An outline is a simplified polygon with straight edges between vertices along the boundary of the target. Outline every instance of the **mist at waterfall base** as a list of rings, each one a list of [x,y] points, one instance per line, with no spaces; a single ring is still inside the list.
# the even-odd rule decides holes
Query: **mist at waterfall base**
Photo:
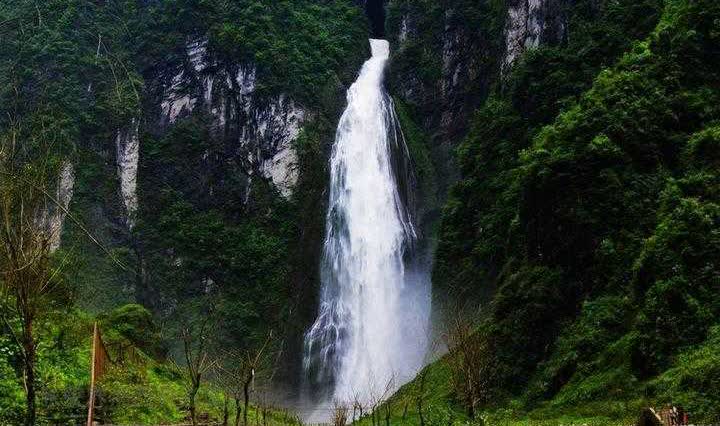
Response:
[[[303,363],[307,392],[315,396],[316,410],[304,417],[327,418],[333,403],[359,401],[365,404],[385,396],[413,377],[423,365],[427,349],[430,296],[429,273],[419,263],[416,249],[418,236],[411,213],[413,173],[408,151],[390,98],[383,86],[384,73],[389,54],[389,43],[384,40],[370,39],[372,57],[365,62],[356,81],[347,91],[347,106],[339,122],[330,162],[329,204],[326,219],[326,233],[321,264],[321,293],[317,319],[306,334]]]

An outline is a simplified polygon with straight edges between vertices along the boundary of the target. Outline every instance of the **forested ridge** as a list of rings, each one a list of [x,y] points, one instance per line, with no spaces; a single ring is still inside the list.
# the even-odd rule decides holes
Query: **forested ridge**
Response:
[[[577,2],[568,7],[567,37],[527,51],[508,73],[497,62],[488,66],[495,73],[469,123],[469,130],[455,150],[460,179],[452,185],[442,213],[433,280],[435,301],[448,304],[445,313],[451,318],[468,305],[477,308],[475,383],[454,383],[449,398],[460,398],[465,409],[487,409],[492,420],[499,421],[494,409],[513,406],[510,417],[532,409],[538,422],[564,413],[582,417],[632,417],[642,404],[682,404],[700,419],[717,419],[717,359],[714,355],[718,313],[718,166],[714,151],[717,117],[718,5],[703,1]],[[432,57],[426,65],[400,51],[400,66],[416,74],[433,70]],[[444,362],[454,366],[443,375],[441,366],[430,367],[448,381],[461,369],[453,359],[471,356],[461,349]],[[461,17],[474,7],[459,1],[452,12]],[[404,396],[419,392],[417,380]],[[401,17],[407,3],[395,2]],[[408,54],[423,45],[408,44]],[[490,38],[489,49],[500,49]],[[436,416],[453,416],[440,409]],[[466,97],[450,101],[459,105]]]
[[[86,416],[93,323],[98,323],[114,365],[99,384],[99,416],[108,424],[169,424],[200,421],[287,424],[301,422],[287,407],[302,409],[302,340],[316,313],[328,191],[328,160],[346,92],[368,54],[367,38],[384,36],[392,46],[386,81],[414,169],[411,212],[417,226],[420,259],[432,267],[434,342],[428,366],[394,395],[383,395],[357,422],[371,424],[630,424],[645,406],[681,405],[696,423],[720,421],[720,31],[720,4],[713,0],[391,0],[383,2],[340,0],[154,0],[150,1],[18,0],[0,4],[0,209],[4,252],[0,257],[0,424],[80,424]],[[356,420],[355,407],[345,406],[345,420]]]

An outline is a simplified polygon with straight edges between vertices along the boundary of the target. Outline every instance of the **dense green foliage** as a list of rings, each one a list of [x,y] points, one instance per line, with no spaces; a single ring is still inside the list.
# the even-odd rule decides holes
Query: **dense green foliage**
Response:
[[[490,306],[481,332],[496,354],[488,361],[499,375],[492,392],[495,397],[518,397],[530,407],[551,399],[553,407],[570,407],[597,400],[626,401],[645,398],[662,402],[680,400],[700,418],[709,419],[716,415],[706,397],[690,398],[689,394],[720,394],[717,383],[684,377],[698,374],[697,366],[712,363],[705,341],[720,312],[718,264],[720,241],[718,237],[718,162],[711,146],[717,146],[719,41],[717,27],[720,11],[716,2],[673,0],[665,2],[602,2],[599,11],[580,1],[571,18],[568,44],[538,48],[525,55],[504,84],[476,114],[472,130],[457,152],[463,178],[453,189],[444,214],[434,282],[459,297],[484,297]]]
[[[159,424],[180,423],[187,417],[187,384],[178,367],[163,355],[157,327],[149,311],[138,305],[121,306],[96,318],[103,333],[103,338],[112,361],[98,385],[98,415],[104,422],[116,424]],[[39,326],[39,384],[40,424],[84,424],[87,412],[90,354],[93,318],[78,310],[68,310],[55,313]],[[0,424],[21,425],[24,413],[23,392],[18,384],[14,367],[18,353],[7,335],[1,335],[0,342],[0,413]],[[224,402],[222,388],[216,383],[210,382],[201,388],[198,397],[198,411],[219,422],[222,418]],[[283,413],[270,411],[270,424],[281,423]],[[253,420],[261,414],[252,406],[249,418]],[[234,417],[234,408],[230,405],[229,414]]]
[[[305,194],[321,191],[325,181],[315,179],[313,189],[302,185],[293,200],[282,200],[266,181],[253,180],[252,205],[244,206],[244,175],[239,164],[224,165],[229,147],[209,133],[206,117],[192,117],[164,134],[143,134],[140,188],[140,224],[133,236],[122,227],[123,208],[119,201],[112,154],[115,132],[143,111],[140,104],[152,101],[143,90],[145,80],[155,76],[161,64],[179,56],[189,38],[207,37],[212,54],[224,60],[258,66],[258,96],[284,92],[306,106],[319,107],[322,121],[337,114],[337,97],[368,48],[361,42],[368,26],[360,8],[345,0],[318,2],[301,0],[280,2],[184,0],[140,3],[133,1],[94,2],[58,0],[38,5],[34,2],[17,2],[0,6],[2,46],[2,82],[3,126],[9,118],[33,123],[43,117],[44,130],[57,136],[60,155],[77,164],[73,212],[118,259],[114,262],[84,237],[82,231],[69,225],[63,250],[75,256],[76,268],[75,284],[87,309],[107,309],[137,297],[171,299],[177,296],[172,287],[194,293],[189,281],[206,278],[211,269],[219,285],[236,294],[228,311],[256,320],[243,322],[246,329],[232,333],[240,337],[256,326],[260,313],[274,325],[287,297],[292,244],[289,240],[299,235],[296,203],[303,205]],[[167,249],[186,260],[181,272],[168,267]],[[327,145],[331,139],[331,131],[313,135]],[[153,292],[144,295],[143,279],[151,279]],[[196,180],[196,175],[211,166],[206,179]],[[218,161],[209,165],[202,158],[207,153]],[[217,189],[214,199],[208,196],[207,185]],[[147,259],[142,259],[137,250],[146,250]],[[313,154],[325,156],[325,147]],[[14,117],[4,113],[13,108]],[[303,155],[304,162],[316,161]]]
[[[241,58],[258,65],[261,72],[260,76],[261,90],[284,91],[307,101],[316,99],[318,93],[329,88],[328,81],[337,81],[337,69],[351,74],[342,76],[344,81],[356,71],[347,68],[347,59],[359,51],[364,54],[368,48],[357,42],[366,38],[367,26],[358,24],[364,22],[362,10],[348,1],[330,1],[321,3],[305,0],[278,2],[249,1],[239,2],[225,2],[215,7],[216,14],[210,17],[210,41],[224,54],[236,59]]]
[[[107,322],[107,339],[115,345],[141,351],[147,363],[114,370],[104,391],[110,419],[123,423],[175,422],[185,417],[187,390],[167,369],[171,358],[179,353],[180,322],[212,317],[211,349],[249,349],[274,329],[273,344],[294,350],[315,299],[317,252],[321,243],[327,153],[345,90],[366,52],[367,22],[360,8],[350,0],[227,1],[211,0],[124,1],[57,0],[42,2],[20,0],[0,4],[0,130],[17,129],[25,147],[43,138],[52,140],[52,160],[55,170],[68,163],[74,164],[75,188],[60,247],[53,256],[64,264],[63,276],[68,285],[48,314],[38,329],[42,345],[52,341],[46,334],[70,335],[82,340],[47,349],[55,359],[40,358],[40,419],[77,415],[86,399],[88,311]],[[159,82],[186,58],[188,41],[207,40],[208,56],[219,65],[257,67],[256,102],[281,94],[304,108],[306,115],[302,135],[296,142],[300,178],[292,197],[283,197],[268,179],[249,175],[235,139],[211,131],[212,119],[200,111],[184,116],[173,126],[156,126]],[[133,120],[140,121],[139,207],[134,228],[128,227],[118,183],[115,138]],[[14,422],[22,417],[22,390],[17,355],[7,330],[0,331],[3,353],[0,411]],[[200,410],[210,411],[217,420],[219,393],[200,389]],[[56,318],[68,310],[82,317],[80,332]],[[50,377],[56,369],[64,372],[57,378]]]
[[[636,414],[642,406],[642,401],[601,403],[593,404],[586,401],[572,406],[554,407],[542,407],[528,411],[520,400],[513,400],[499,406],[486,407],[477,413],[473,419],[468,418],[466,410],[458,400],[452,385],[452,369],[447,356],[432,363],[420,372],[415,379],[402,387],[376,410],[375,423],[384,423],[389,412],[390,424],[413,425],[453,425],[546,426],[564,425],[615,426],[633,424],[637,418]],[[373,425],[373,419],[369,413],[354,424],[365,425]]]
[[[487,349],[482,371],[492,371],[479,416],[493,424],[562,423],[625,424],[642,404],[680,403],[699,421],[720,417],[720,269],[720,28],[720,5],[715,0],[576,0],[567,5],[567,37],[528,51],[501,77],[506,2],[498,0],[390,1],[387,28],[409,30],[392,58],[388,81],[416,172],[419,227],[432,236],[454,163],[445,157],[452,138],[470,128],[455,152],[460,178],[451,188],[443,211],[434,272],[435,293],[456,300],[483,302],[483,319],[475,336]],[[85,415],[92,322],[99,321],[115,363],[100,385],[104,419],[117,423],[152,424],[184,420],[189,390],[182,370],[176,367],[184,330],[207,323],[209,333],[197,337],[212,351],[256,347],[273,329],[278,337],[272,344],[297,353],[306,323],[314,314],[329,146],[347,86],[366,52],[367,21],[351,0],[165,0],[159,1],[19,0],[0,4],[0,135],[16,134],[24,155],[32,156],[40,142],[51,142],[49,163],[55,171],[68,162],[75,165],[75,189],[62,243],[52,260],[63,264],[61,282],[36,324],[39,421],[71,424]],[[258,100],[284,94],[305,109],[307,119],[295,143],[299,180],[291,197],[283,197],[269,180],[247,172],[237,138],[218,133],[209,114],[198,110],[155,128],[159,94],[187,55],[188,41],[206,40],[212,67],[256,67]],[[453,386],[452,362],[445,357],[430,366],[386,403],[393,422],[449,424],[469,421]],[[118,189],[115,137],[134,118],[141,123],[139,203],[135,227],[128,227]],[[21,359],[13,334],[20,326],[12,319],[0,328],[0,423],[19,424],[24,414]],[[199,411],[219,420],[224,400],[218,386],[202,386],[198,395]],[[461,85],[448,89],[448,65],[462,58]],[[460,118],[478,106],[469,122],[447,123],[447,117]],[[448,45],[461,51],[444,58]]]
[[[448,30],[464,36],[465,45],[456,47],[464,50],[462,55],[468,62],[470,68],[483,70],[472,83],[459,88],[456,97],[463,102],[469,100],[463,98],[479,98],[485,95],[491,75],[488,71],[499,65],[501,54],[501,41],[506,9],[504,1],[492,0],[487,1],[455,0],[441,2],[426,0],[416,1],[392,1],[388,3],[387,21],[386,26],[391,29],[402,32],[403,25],[407,25],[412,32],[401,42],[398,32],[394,32],[390,41],[399,47],[393,54],[390,76],[391,84],[395,87],[412,87],[414,91],[428,97],[416,101],[424,107],[418,114],[435,122],[440,118],[432,115],[433,107],[438,100],[432,96],[439,91],[443,81],[443,56],[438,52],[443,52],[444,45],[448,41],[443,39],[443,31]],[[405,16],[411,21],[402,23]],[[475,49],[472,54],[467,54],[471,49]],[[464,124],[456,123],[459,127]]]

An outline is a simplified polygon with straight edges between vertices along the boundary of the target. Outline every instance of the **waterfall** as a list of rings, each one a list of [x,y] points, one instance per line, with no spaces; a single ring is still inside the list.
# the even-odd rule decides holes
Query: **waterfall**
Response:
[[[423,362],[427,344],[427,329],[429,306],[429,288],[427,274],[418,273],[410,265],[417,236],[408,207],[407,174],[409,155],[395,116],[392,100],[382,86],[384,71],[389,55],[388,41],[370,39],[372,57],[364,63],[357,79],[347,92],[347,106],[339,122],[330,162],[329,204],[326,219],[326,233],[321,264],[321,290],[318,317],[305,336],[304,367],[310,382],[327,390],[326,400],[347,402],[359,399],[367,402],[395,389],[414,375]]]

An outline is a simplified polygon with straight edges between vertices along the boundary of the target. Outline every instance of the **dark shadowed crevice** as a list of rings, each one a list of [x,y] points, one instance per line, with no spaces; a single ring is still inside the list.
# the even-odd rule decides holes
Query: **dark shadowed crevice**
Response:
[[[385,10],[384,6],[385,0],[366,0],[365,5],[365,10],[371,25],[371,34],[372,38],[384,38],[385,34]]]

